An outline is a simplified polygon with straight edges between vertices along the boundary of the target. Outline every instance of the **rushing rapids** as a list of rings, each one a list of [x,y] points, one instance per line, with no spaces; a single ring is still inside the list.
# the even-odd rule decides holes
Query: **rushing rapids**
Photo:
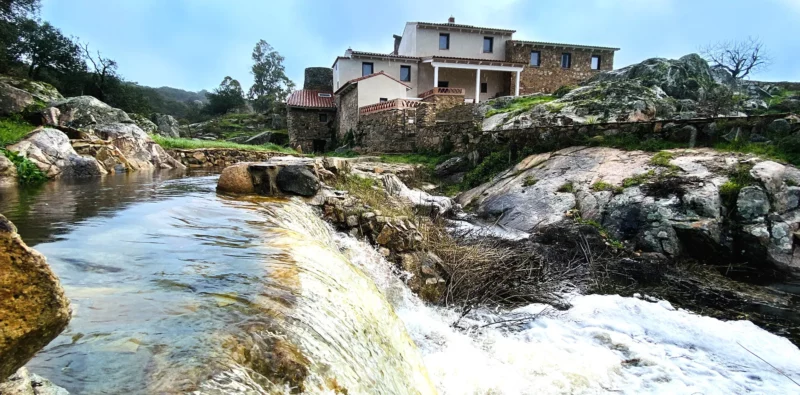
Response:
[[[372,246],[346,235],[333,232],[309,206],[290,200],[228,198],[214,193],[215,176],[163,179],[143,175],[78,183],[54,183],[41,191],[1,191],[0,210],[20,226],[22,237],[47,256],[77,310],[68,329],[28,364],[28,368],[76,394],[119,393],[332,393],[552,394],[627,393],[792,393],[800,389],[800,351],[786,339],[771,334],[746,321],[725,322],[679,310],[664,301],[593,295],[571,297],[572,309],[558,312],[546,305],[531,305],[512,311],[478,309],[464,317],[455,309],[426,305],[407,288],[396,271]]]

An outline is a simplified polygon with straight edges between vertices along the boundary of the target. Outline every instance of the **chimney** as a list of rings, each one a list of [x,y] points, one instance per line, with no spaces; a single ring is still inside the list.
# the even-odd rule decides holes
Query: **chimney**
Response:
[[[454,24],[455,22],[455,18],[451,15],[448,20],[448,23]]]
[[[394,50],[392,54],[394,55],[398,55],[399,48],[402,37],[402,36],[397,35],[393,35],[394,41]]]

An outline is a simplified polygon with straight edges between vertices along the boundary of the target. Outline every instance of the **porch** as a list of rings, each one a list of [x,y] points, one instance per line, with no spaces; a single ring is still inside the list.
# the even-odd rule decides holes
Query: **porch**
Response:
[[[520,91],[519,78],[521,72],[524,68],[524,64],[520,63],[481,59],[454,58],[440,57],[425,58],[420,65],[419,75],[420,77],[419,90],[434,88],[457,88],[463,89],[466,101],[481,102],[495,97],[513,95],[518,96]],[[515,85],[511,88],[511,83],[514,76]]]

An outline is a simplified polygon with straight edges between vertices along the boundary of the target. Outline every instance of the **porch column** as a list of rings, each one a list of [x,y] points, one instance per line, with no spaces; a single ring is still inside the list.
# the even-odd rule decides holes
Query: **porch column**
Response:
[[[438,66],[434,66],[434,87],[438,87],[438,83],[439,79],[438,75],[439,71],[439,67]]]
[[[516,74],[516,81],[515,96],[519,96],[520,94],[520,81],[521,71],[517,71]]]
[[[474,103],[478,103],[479,102],[480,88],[480,68],[476,69],[476,87]]]

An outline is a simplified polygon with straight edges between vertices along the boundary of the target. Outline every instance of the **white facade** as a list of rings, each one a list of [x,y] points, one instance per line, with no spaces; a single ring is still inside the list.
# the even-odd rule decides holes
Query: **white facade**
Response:
[[[339,90],[346,82],[363,76],[362,73],[362,67],[364,63],[371,63],[373,66],[373,73],[378,73],[382,71],[386,74],[398,80],[401,80],[401,67],[406,65],[410,70],[410,81],[402,81],[412,88],[407,94],[408,97],[416,97],[420,92],[416,89],[419,76],[418,71],[418,65],[419,61],[414,59],[404,59],[372,57],[367,57],[356,55],[351,55],[351,57],[339,57],[334,65],[333,78],[333,88],[334,92]]]
[[[376,76],[359,81],[357,86],[358,92],[358,107],[361,107],[372,104],[379,103],[382,99],[391,100],[399,98],[406,98],[408,88],[402,84],[385,75],[376,75]]]

